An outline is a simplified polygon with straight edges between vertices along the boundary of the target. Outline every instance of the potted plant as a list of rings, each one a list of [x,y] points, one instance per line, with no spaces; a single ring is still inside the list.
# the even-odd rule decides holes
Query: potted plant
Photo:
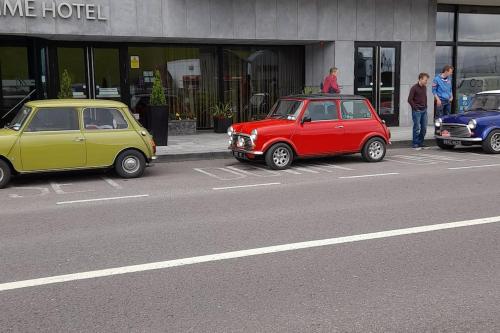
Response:
[[[58,94],[58,98],[61,99],[72,99],[73,97],[72,85],[72,81],[68,71],[69,70],[65,69],[64,70],[62,74],[60,86],[60,90]]]
[[[150,99],[149,113],[148,120],[149,128],[152,133],[154,140],[158,146],[166,146],[168,143],[168,121],[169,119],[167,102],[161,77],[160,70],[155,70],[154,79]]]
[[[226,133],[228,129],[233,123],[233,113],[232,108],[230,103],[220,103],[212,107],[212,112],[214,123],[214,127],[215,133]]]

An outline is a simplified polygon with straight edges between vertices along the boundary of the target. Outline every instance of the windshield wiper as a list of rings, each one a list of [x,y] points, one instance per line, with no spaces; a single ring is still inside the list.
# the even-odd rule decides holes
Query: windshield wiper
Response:
[[[289,116],[285,115],[276,114],[269,116],[272,118],[279,118],[277,119],[282,118],[286,118]]]

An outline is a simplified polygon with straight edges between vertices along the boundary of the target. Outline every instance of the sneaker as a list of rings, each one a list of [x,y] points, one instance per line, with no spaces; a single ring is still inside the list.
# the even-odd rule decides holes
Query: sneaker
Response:
[[[422,149],[422,148],[418,146],[413,146],[413,149],[417,151],[423,150]]]
[[[423,144],[418,147],[425,150],[426,149],[430,149],[430,147],[424,144]]]

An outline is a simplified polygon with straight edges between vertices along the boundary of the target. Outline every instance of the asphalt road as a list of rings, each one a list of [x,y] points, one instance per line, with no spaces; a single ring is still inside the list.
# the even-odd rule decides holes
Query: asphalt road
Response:
[[[486,155],[476,148],[447,152],[432,148],[418,152],[408,149],[391,149],[384,163],[367,164],[357,155],[299,162],[288,172],[272,172],[261,165],[241,164],[229,159],[158,164],[146,171],[145,178],[125,181],[110,173],[94,172],[22,177],[15,179],[11,187],[0,191],[0,332],[500,332],[500,156]]]

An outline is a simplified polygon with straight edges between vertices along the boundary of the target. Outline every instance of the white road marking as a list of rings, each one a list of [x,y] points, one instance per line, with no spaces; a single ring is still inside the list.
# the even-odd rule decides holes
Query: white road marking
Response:
[[[281,170],[281,171],[292,174],[297,175],[301,175],[301,173],[290,169],[284,169],[286,170]]]
[[[371,240],[424,233],[459,228],[491,224],[500,222],[500,216],[488,218],[430,225],[391,230],[326,239],[294,243],[236,251],[206,255],[165,261],[98,270],[33,279],[4,283],[0,284],[0,292],[4,291],[75,281],[141,272],[157,270],[196,264],[241,258],[261,255],[306,249]]]
[[[401,173],[384,173],[382,174],[371,174],[363,175],[349,176],[339,177],[339,179],[349,179],[362,178],[377,177],[390,176],[394,175],[398,175]]]
[[[221,180],[233,180],[237,179],[246,178],[247,176],[243,174],[239,173],[223,168],[194,168],[195,171],[199,172],[214,178]],[[222,171],[236,176],[235,178],[234,176],[229,178],[225,177],[221,177],[215,174],[205,170],[207,169],[211,170],[213,169]]]
[[[113,180],[107,177],[102,177],[103,180],[109,185],[114,188],[118,189],[122,189],[123,187]]]
[[[329,168],[342,170],[347,171],[354,171],[354,169],[346,167],[339,166],[331,164],[323,163],[319,163],[317,164],[323,167]]]
[[[49,194],[50,192],[49,188],[41,187],[14,187],[9,189],[10,190],[14,190],[33,191],[38,191],[39,193],[31,195],[22,195],[14,193],[10,194],[9,195],[10,198],[22,198],[31,197],[44,196]]]
[[[487,165],[478,165],[474,166],[456,167],[448,168],[448,170],[457,170],[468,169],[481,168],[496,167],[500,166],[500,164],[491,164]]]
[[[261,184],[243,185],[239,186],[223,187],[213,188],[214,191],[226,190],[235,189],[247,188],[260,187],[268,186],[281,185],[281,183],[264,183],[266,184]]]
[[[233,170],[233,171],[241,173],[252,176],[259,177],[263,177],[263,178],[267,177],[271,177],[280,176],[280,174],[278,173],[269,172],[269,170],[266,170],[262,168],[253,168],[255,169],[259,169],[263,171],[268,174],[260,174],[250,171],[243,169],[237,168],[232,166],[228,166],[227,169]]]
[[[118,197],[98,198],[92,199],[78,200],[68,201],[58,202],[55,204],[60,205],[72,204],[83,203],[97,202],[104,201],[110,201],[126,199],[138,198],[149,197],[149,194],[145,194],[141,195],[137,195],[125,196]]]
[[[74,191],[68,192],[64,190],[63,191],[63,187],[71,186],[73,185],[72,183],[60,184],[55,182],[51,182],[50,184],[55,193],[59,195],[69,194],[82,193],[88,192],[92,192],[94,190],[88,190]]]
[[[411,165],[428,165],[428,163],[419,163],[404,161],[394,160],[396,159],[385,158],[386,161],[396,162],[397,163]]]
[[[320,172],[313,170],[312,170],[305,167],[293,167],[294,170],[298,170],[304,172],[312,173],[317,174]]]

